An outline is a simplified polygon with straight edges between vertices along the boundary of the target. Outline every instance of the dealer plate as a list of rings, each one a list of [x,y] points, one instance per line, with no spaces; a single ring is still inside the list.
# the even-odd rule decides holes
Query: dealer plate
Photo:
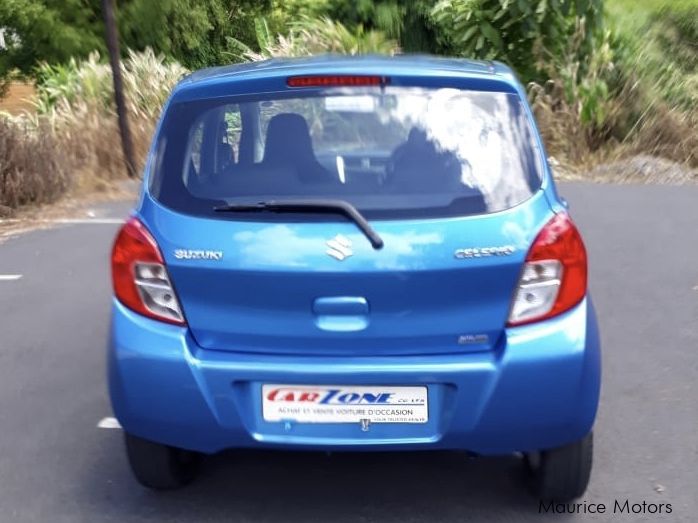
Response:
[[[426,423],[428,419],[428,402],[427,387],[421,386],[412,387],[392,386],[355,386],[321,385],[306,386],[275,384],[263,384],[262,389],[262,407],[264,420],[269,422],[290,421],[302,423],[386,423]]]

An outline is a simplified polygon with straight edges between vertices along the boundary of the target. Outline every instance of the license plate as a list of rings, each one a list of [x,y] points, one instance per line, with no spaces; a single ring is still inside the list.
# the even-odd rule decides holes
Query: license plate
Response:
[[[263,419],[268,422],[291,421],[302,423],[361,423],[365,420],[371,423],[426,423],[428,419],[428,405],[427,388],[423,386],[410,387],[380,386],[350,386],[318,385],[308,386],[273,384],[263,384],[262,389],[262,401]]]

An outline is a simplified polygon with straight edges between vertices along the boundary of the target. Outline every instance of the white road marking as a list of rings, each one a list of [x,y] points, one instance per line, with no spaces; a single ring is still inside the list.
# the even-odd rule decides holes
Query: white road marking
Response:
[[[105,429],[121,429],[121,426],[117,419],[113,417],[105,417],[98,422],[97,427]]]
[[[62,224],[119,224],[124,223],[124,219],[118,218],[90,218],[86,219],[60,219],[40,220],[36,220],[41,223]]]
[[[116,224],[122,224],[125,220],[122,218],[85,218],[83,219],[42,219],[30,220],[8,219],[0,220],[0,224],[5,223],[20,223],[34,224],[38,223],[45,224],[109,224],[107,225]]]
[[[20,279],[24,276],[20,274],[8,274],[6,275],[0,275],[0,281],[15,281]]]

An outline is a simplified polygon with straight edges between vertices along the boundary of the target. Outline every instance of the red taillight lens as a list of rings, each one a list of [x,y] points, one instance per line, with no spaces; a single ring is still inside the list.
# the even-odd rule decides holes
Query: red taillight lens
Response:
[[[170,281],[164,261],[156,242],[142,223],[135,218],[130,218],[119,232],[112,249],[112,277],[114,294],[123,304],[134,311],[154,319],[180,325],[185,323],[176,295]]]
[[[536,238],[528,254],[514,298],[509,319],[509,325],[519,325],[550,318],[568,310],[576,305],[584,298],[587,288],[587,258],[585,246],[575,225],[567,214],[563,213],[555,216],[545,225]]]
[[[319,75],[317,76],[296,76],[287,78],[287,85],[290,87],[324,87],[347,86],[372,86],[385,85],[387,82],[387,78],[379,76],[334,75]]]

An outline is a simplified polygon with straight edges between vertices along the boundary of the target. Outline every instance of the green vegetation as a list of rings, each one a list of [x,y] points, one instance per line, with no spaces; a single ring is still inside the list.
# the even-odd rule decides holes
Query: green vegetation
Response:
[[[592,52],[595,34],[598,30],[602,13],[602,0],[578,0],[574,2],[550,1],[480,0],[440,0],[432,12],[438,26],[439,39],[449,53],[472,57],[501,60],[513,66],[525,81],[540,79],[542,75],[550,72],[545,63],[551,61],[556,62],[563,58],[579,59],[587,56]],[[575,39],[575,56],[569,57],[569,41]]]
[[[0,85],[12,74],[31,75],[35,66],[42,61],[57,63],[67,62],[73,57],[82,57],[94,50],[100,51],[104,48],[99,15],[94,6],[100,3],[86,4],[78,0],[47,0],[39,2],[32,0],[3,0],[0,4],[0,26],[3,30],[6,49],[0,51]]]
[[[635,150],[647,151],[694,166],[698,165],[698,46],[698,0],[645,0],[638,2],[627,0],[607,0],[607,24],[613,35],[614,70],[610,82],[614,90],[614,101],[618,132],[615,137],[624,144],[632,144]]]
[[[244,42],[232,38],[228,40],[229,47],[236,48],[238,52],[231,52],[232,57],[241,61],[255,61],[278,57],[307,56],[323,53],[330,53],[354,55],[359,54],[375,53],[392,55],[399,49],[397,43],[378,31],[372,30],[367,31],[360,25],[351,30],[341,23],[324,16],[320,18],[312,18],[306,15],[300,15],[297,21],[290,24],[287,35],[273,35],[265,19],[258,19],[255,27],[256,45],[258,52]]]
[[[698,104],[698,0],[648,0],[638,3],[627,0],[608,0],[608,23],[618,36],[619,59],[626,71],[635,71],[653,96],[688,109]]]
[[[254,19],[271,10],[272,0],[118,0],[118,23],[124,49],[142,50],[149,48],[192,69],[225,62],[226,38],[231,36],[246,41],[254,41]],[[36,68],[42,61],[54,64],[66,63],[71,59],[83,59],[95,51],[105,54],[104,33],[101,0],[3,0],[0,4],[0,28],[4,29],[6,49],[0,52],[0,83],[11,75],[33,76]]]
[[[128,101],[141,162],[153,124],[170,89],[187,70],[224,63],[329,52],[346,54],[416,52],[501,60],[513,66],[525,84],[550,154],[568,166],[586,166],[606,160],[640,153],[661,156],[696,168],[698,161],[698,0],[209,0],[118,0],[118,22],[121,35]],[[14,206],[50,198],[39,189],[18,191],[22,180],[41,180],[39,164],[57,173],[84,173],[77,176],[64,175],[42,185],[52,193],[93,178],[108,180],[122,175],[111,97],[111,76],[104,60],[101,0],[3,0],[0,4],[0,24],[6,48],[0,51],[0,84],[11,77],[34,79],[38,90],[35,113],[18,118],[0,117],[0,136],[6,151],[12,142],[15,151],[37,151],[50,156],[42,160],[15,154],[10,162],[0,160],[0,205]],[[39,134],[47,134],[40,147],[16,145],[23,135],[34,145]]]
[[[106,188],[114,180],[123,176],[124,172],[115,113],[112,103],[112,81],[110,68],[95,51],[84,61],[71,60],[65,65],[42,65],[38,72],[41,79],[35,104],[36,112],[13,117],[0,115],[0,215],[8,213],[2,211],[33,203],[46,203],[54,200],[70,188],[83,188],[89,190]],[[175,84],[187,71],[179,64],[167,62],[148,49],[141,53],[130,52],[121,65],[127,104],[131,118],[134,143],[141,166],[145,157],[154,125],[163,104]]]
[[[176,61],[191,69],[196,69],[228,62],[228,38],[234,37],[244,41],[252,41],[254,37],[254,19],[268,12],[271,7],[271,0],[119,0],[118,18],[120,33],[124,47],[139,50],[150,48],[156,52]]]

